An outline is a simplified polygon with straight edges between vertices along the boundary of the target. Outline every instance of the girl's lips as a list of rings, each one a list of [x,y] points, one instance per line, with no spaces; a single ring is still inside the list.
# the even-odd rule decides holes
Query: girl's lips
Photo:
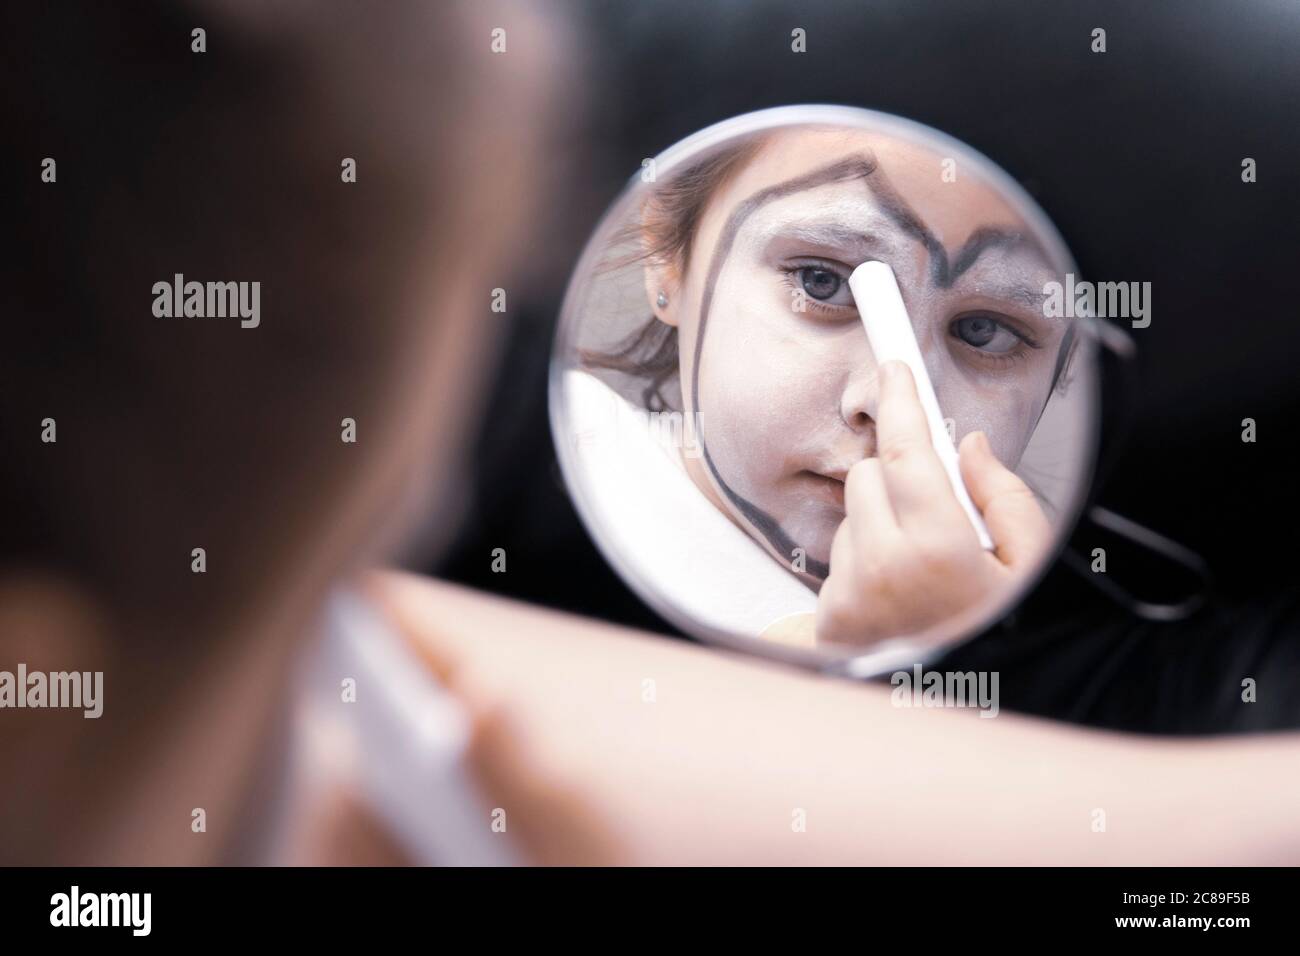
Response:
[[[827,474],[809,470],[800,473],[812,494],[832,504],[840,510],[844,510],[844,477],[847,473]]]

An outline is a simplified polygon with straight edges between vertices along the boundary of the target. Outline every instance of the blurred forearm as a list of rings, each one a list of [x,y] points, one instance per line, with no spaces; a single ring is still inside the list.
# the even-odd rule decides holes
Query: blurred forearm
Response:
[[[521,605],[410,575],[382,575],[370,588],[472,708],[502,716],[475,755],[495,793],[528,794],[506,812],[549,839],[538,853],[546,862],[567,862],[562,829],[580,819],[583,853],[573,862],[901,864],[953,863],[1102,864],[1284,863],[1300,861],[1294,802],[1300,791],[1300,737],[1290,735],[1184,741],[1089,731],[1008,714],[984,720],[973,711],[891,707],[889,688],[828,679],[755,660]],[[539,793],[562,794],[560,812]]]

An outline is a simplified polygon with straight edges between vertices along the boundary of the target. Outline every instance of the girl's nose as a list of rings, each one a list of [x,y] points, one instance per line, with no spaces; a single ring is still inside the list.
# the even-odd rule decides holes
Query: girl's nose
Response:
[[[879,392],[877,361],[866,339],[865,331],[859,329],[862,339],[861,348],[851,348],[853,366],[846,376],[844,388],[841,395],[840,413],[843,421],[854,431],[861,431],[876,424]],[[942,400],[943,392],[941,386],[943,374],[942,363],[937,358],[933,336],[924,333],[923,328],[916,328],[918,347],[934,388]]]
[[[865,351],[865,361],[859,361],[847,377],[841,397],[840,413],[842,419],[851,430],[861,432],[874,427],[877,414],[879,392],[877,368],[875,360],[868,347]]]

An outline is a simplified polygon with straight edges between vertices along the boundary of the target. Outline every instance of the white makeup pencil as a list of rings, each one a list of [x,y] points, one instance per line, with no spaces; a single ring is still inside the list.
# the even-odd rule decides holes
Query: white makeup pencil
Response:
[[[380,818],[416,865],[502,866],[520,863],[512,842],[490,827],[492,808],[464,764],[470,729],[460,706],[441,687],[415,653],[368,601],[344,590],[333,595],[325,635],[312,660],[308,686],[312,726],[327,735],[330,748],[349,755],[359,798]],[[340,708],[340,676],[356,679],[356,697]]]
[[[861,263],[850,275],[849,284],[877,364],[898,359],[910,368],[929,428],[932,445],[944,467],[953,490],[985,549],[994,550],[994,544],[981,515],[972,501],[960,473],[958,453],[952,438],[946,427],[894,274],[889,265],[879,261]]]

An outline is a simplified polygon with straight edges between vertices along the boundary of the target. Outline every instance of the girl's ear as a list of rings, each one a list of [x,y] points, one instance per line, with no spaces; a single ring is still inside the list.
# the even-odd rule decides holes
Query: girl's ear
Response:
[[[652,311],[657,319],[675,328],[678,324],[678,294],[681,286],[679,272],[672,264],[648,259],[644,269],[646,294]]]

